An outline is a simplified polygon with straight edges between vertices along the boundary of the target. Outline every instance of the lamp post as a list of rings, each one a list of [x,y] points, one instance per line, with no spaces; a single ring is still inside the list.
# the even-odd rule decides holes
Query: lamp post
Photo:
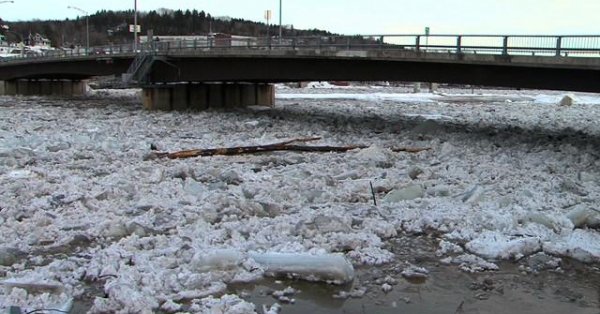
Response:
[[[5,3],[14,3],[14,1],[10,0],[6,1],[0,1],[0,4]]]
[[[86,15],[86,55],[90,54],[89,53],[90,44],[89,41],[89,13],[86,11],[74,6],[68,6],[67,8],[76,10]]]
[[[279,0],[279,43],[281,46],[282,36],[282,0]]]
[[[137,11],[137,0],[134,0],[134,43],[133,48],[134,46],[134,52],[137,53],[138,34],[137,33],[137,20],[138,16]]]

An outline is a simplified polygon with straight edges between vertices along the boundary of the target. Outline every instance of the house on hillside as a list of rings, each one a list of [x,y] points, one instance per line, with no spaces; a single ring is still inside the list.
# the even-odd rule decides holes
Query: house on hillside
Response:
[[[40,34],[38,33],[33,34],[32,36],[31,32],[28,37],[25,40],[25,44],[29,46],[34,46],[39,47],[50,48],[51,46],[51,41]]]

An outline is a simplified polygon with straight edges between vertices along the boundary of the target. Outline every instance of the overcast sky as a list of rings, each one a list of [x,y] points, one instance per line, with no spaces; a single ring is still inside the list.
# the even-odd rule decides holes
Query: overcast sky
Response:
[[[344,34],[395,34],[422,33],[425,26],[429,26],[433,34],[453,33],[500,34],[600,34],[600,0],[283,0],[283,24],[292,24],[297,28],[318,28]],[[133,9],[134,0],[14,0],[14,3],[0,3],[0,18],[10,21],[38,19],[59,19],[75,17],[80,13],[66,6],[76,6],[91,13],[101,9],[114,10]],[[204,10],[214,16],[228,16],[259,21],[263,21],[264,11],[270,8],[273,12],[273,23],[278,25],[279,15],[279,0],[138,0],[138,9],[146,11],[159,8]]]

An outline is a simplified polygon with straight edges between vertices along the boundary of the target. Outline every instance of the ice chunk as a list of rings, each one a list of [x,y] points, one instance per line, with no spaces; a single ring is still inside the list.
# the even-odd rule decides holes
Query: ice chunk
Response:
[[[596,231],[591,230],[575,229],[573,232],[556,241],[548,242],[544,242],[543,247],[544,252],[555,255],[567,256],[585,263],[595,263],[600,262],[600,234]]]
[[[389,149],[385,149],[377,146],[372,146],[365,149],[360,150],[355,157],[366,164],[379,167],[385,167],[390,164],[389,155],[391,151]]]
[[[475,255],[469,254],[465,254],[455,257],[450,257],[440,260],[444,264],[458,264],[460,269],[466,272],[474,273],[488,270],[498,270],[499,268],[495,263],[488,262],[481,258]]]
[[[291,276],[313,281],[323,280],[337,284],[342,284],[352,282],[354,278],[354,269],[351,263],[346,260],[342,255],[331,254],[325,255],[314,255],[299,253],[289,254],[291,253],[250,253],[249,256],[265,269],[265,273],[276,276]]]
[[[0,266],[11,266],[16,263],[18,263],[21,259],[25,257],[26,255],[25,253],[18,250],[18,249],[7,247],[0,247]]]
[[[592,227],[596,227],[600,225],[600,213],[596,211],[592,210],[587,207],[583,205],[579,205],[573,209],[566,215],[568,219],[572,222],[575,228],[583,227],[585,226]]]
[[[206,272],[214,270],[226,270],[235,268],[239,266],[243,260],[243,256],[239,251],[231,249],[222,249],[206,253],[207,252],[200,252],[196,253],[192,260],[192,264],[195,269],[201,272]]]
[[[541,242],[539,238],[535,237],[520,237],[516,238],[497,232],[493,232],[485,232],[466,244],[466,249],[472,253],[487,259],[508,259],[512,258],[519,259],[525,256],[530,255],[540,250],[541,250]]]
[[[560,106],[572,106],[576,101],[576,99],[574,95],[572,94],[567,94],[563,96],[559,103]]]
[[[471,189],[463,194],[462,197],[462,201],[465,203],[469,204],[474,203],[478,203],[483,197],[485,191],[484,190],[481,186],[476,186]]]
[[[394,191],[389,193],[384,197],[383,202],[388,203],[393,203],[421,198],[424,196],[424,191],[421,185],[410,185]]]

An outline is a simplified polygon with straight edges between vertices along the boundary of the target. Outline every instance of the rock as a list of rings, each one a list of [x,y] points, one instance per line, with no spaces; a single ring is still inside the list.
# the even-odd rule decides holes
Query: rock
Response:
[[[415,180],[419,177],[418,176],[424,173],[424,171],[420,168],[416,166],[414,166],[410,168],[408,172],[408,176],[413,180]]]
[[[424,191],[421,185],[410,185],[397,190],[394,190],[389,193],[383,198],[383,202],[388,203],[393,203],[402,201],[406,201],[421,198],[424,196]]]
[[[0,266],[7,266],[5,267],[11,266],[17,263],[27,255],[23,252],[15,248],[7,247],[1,247],[0,250]]]
[[[572,106],[575,102],[575,96],[572,94],[568,94],[564,96],[562,96],[564,97],[560,100],[559,105],[564,107],[568,106]]]

